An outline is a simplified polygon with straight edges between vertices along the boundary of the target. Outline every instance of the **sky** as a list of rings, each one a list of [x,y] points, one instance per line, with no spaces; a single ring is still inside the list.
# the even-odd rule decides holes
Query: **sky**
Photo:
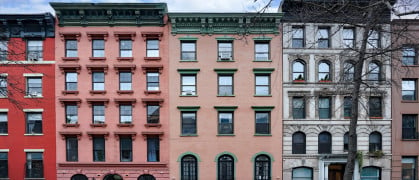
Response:
[[[254,0],[0,0],[0,14],[22,14],[51,12],[53,14],[55,13],[49,4],[49,2],[79,2],[102,3],[108,3],[112,2],[123,3],[121,2],[150,3],[163,2],[167,3],[168,8],[169,12],[256,12],[266,5],[269,0],[258,0],[255,3]],[[266,10],[269,12],[277,12],[279,5],[281,0],[272,0],[271,6]]]

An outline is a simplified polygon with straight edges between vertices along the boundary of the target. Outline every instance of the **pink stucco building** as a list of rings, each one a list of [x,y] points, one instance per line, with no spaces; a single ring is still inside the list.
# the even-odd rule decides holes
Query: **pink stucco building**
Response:
[[[56,77],[57,179],[76,180],[88,179],[123,180],[168,179],[169,175],[168,168],[169,157],[168,146],[169,129],[168,82],[168,29],[165,25],[167,20],[166,15],[167,8],[165,3],[94,3],[50,3],[56,12],[57,19],[56,32]]]
[[[170,180],[193,179],[216,179],[220,180],[235,179],[281,179],[282,175],[282,143],[281,139],[282,129],[281,111],[282,85],[281,36],[278,31],[280,14],[210,13],[169,13],[170,29],[169,45],[170,51],[169,75],[171,79],[169,83],[170,113]]]

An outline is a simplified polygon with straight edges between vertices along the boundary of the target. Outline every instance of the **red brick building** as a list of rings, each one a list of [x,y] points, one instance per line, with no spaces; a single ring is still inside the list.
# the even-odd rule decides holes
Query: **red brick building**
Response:
[[[55,76],[54,67],[55,48],[54,33],[54,17],[48,13],[43,14],[26,14],[0,15],[0,106],[0,179],[6,178],[13,179],[33,179],[41,178],[49,180],[56,179],[55,168],[56,157],[55,142],[55,84],[54,80]]]

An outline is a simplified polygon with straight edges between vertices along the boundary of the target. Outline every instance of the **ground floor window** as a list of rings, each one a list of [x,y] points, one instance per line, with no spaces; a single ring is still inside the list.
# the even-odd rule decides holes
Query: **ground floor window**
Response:
[[[75,174],[77,175],[73,175],[71,178],[71,180],[88,180],[88,179],[85,175],[81,174]]]
[[[381,180],[381,175],[380,177],[381,171],[380,173],[380,168],[376,167],[364,167],[363,169],[362,167],[361,176],[361,180]]]
[[[103,180],[123,180],[122,176],[121,176],[117,174],[109,174],[105,176]]]
[[[142,175],[138,177],[138,180],[156,180],[154,176],[147,174],[146,175]]]
[[[313,172],[312,168],[304,167],[297,167],[292,170],[292,180],[313,180]]]

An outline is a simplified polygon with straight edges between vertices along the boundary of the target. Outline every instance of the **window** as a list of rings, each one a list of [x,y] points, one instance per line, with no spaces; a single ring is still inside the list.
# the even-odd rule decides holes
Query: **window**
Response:
[[[132,154],[132,138],[130,137],[121,137],[119,138],[120,142],[120,161],[123,162],[131,162],[132,160],[133,155]]]
[[[255,44],[255,61],[269,61],[270,56],[270,52],[269,42],[263,41],[256,41]]]
[[[305,101],[303,97],[293,97],[292,104],[293,118],[296,119],[304,119],[306,115],[305,110]]]
[[[160,147],[159,143],[160,141],[159,137],[147,137],[147,161],[150,162],[159,162],[160,160]]]
[[[235,179],[234,172],[234,160],[232,156],[228,155],[223,155],[218,158],[218,180],[233,180]]]
[[[92,112],[93,116],[93,124],[104,124],[105,122],[105,107],[103,103],[96,103],[98,104],[93,104],[92,106],[93,114]]]
[[[410,47],[406,46],[402,48],[402,61],[403,65],[415,65],[417,64],[416,57],[416,49],[414,47]]]
[[[332,138],[330,133],[326,132],[323,132],[319,134],[318,139],[318,153],[321,154],[331,154],[332,152]]]
[[[119,43],[119,56],[122,57],[132,57],[132,40],[124,39],[125,40],[120,40]]]
[[[255,116],[256,128],[255,133],[258,134],[270,134],[270,112],[266,112],[258,111],[256,113],[255,111]]]
[[[122,180],[123,179],[122,176],[121,176],[117,174],[110,174],[106,175],[103,179],[104,180]],[[141,179],[139,180],[144,180],[142,179]]]
[[[0,112],[0,134],[8,134],[8,113],[6,112]]]
[[[306,135],[302,132],[297,132],[292,135],[292,154],[306,154]]]
[[[76,174],[72,176],[70,180],[88,180],[87,176],[86,176],[82,174]]]
[[[352,97],[348,96],[347,96],[345,97],[344,98],[344,118],[350,118],[352,114]]]
[[[292,30],[292,47],[295,48],[303,48],[305,46],[304,33],[304,28],[302,27],[293,27]]]
[[[26,113],[26,133],[29,134],[42,134],[42,113],[37,113],[33,112],[29,113],[30,112]]]
[[[8,42],[6,41],[0,41],[0,61],[4,61],[8,60]]]
[[[234,134],[233,117],[234,117],[233,112],[224,112],[220,111],[222,112],[218,112],[218,134]]]
[[[155,104],[148,104],[147,107],[147,123],[159,123],[160,111],[160,106]]]
[[[30,61],[42,61],[43,59],[43,41],[37,40],[28,40],[27,43],[27,60]]]
[[[369,114],[370,118],[382,118],[382,101],[381,97],[370,97],[369,100]]]
[[[78,122],[78,105],[75,103],[69,103],[71,104],[66,104],[65,107],[65,112],[66,124],[77,124]]]
[[[0,178],[8,178],[8,153],[4,152],[0,152]]]
[[[297,167],[292,170],[292,180],[313,180],[313,172],[312,168],[302,167]]]
[[[25,178],[42,178],[44,177],[43,166],[43,153],[41,152],[27,152],[26,155],[26,174]]]
[[[132,73],[130,72],[119,72],[119,90],[132,90]]]
[[[181,162],[181,180],[197,180],[198,178],[198,167],[197,160],[194,156],[190,155],[185,155],[187,156],[182,157]]]
[[[190,75],[181,75],[181,95],[195,95],[197,94],[196,89],[196,75],[188,74]]]
[[[132,122],[132,105],[125,105],[121,104],[120,106],[119,104],[120,116],[120,123],[123,124],[131,124]]]
[[[105,79],[104,72],[93,72],[92,75],[92,82],[93,82],[92,86],[92,90],[99,91],[101,91],[105,90]]]
[[[93,139],[93,161],[98,162],[105,161],[105,140],[103,136],[94,136]]]
[[[148,39],[147,42],[147,57],[159,57],[159,40],[155,39]]]
[[[270,95],[270,75],[268,74],[256,74],[255,77],[255,95]]]
[[[155,180],[157,179],[153,176],[149,174],[144,174],[140,176],[139,175],[138,180]]]
[[[105,57],[105,50],[104,52],[105,46],[105,41],[102,39],[93,39],[92,42],[92,53],[93,57]]]
[[[233,43],[230,41],[218,41],[218,60],[233,60]]]
[[[379,81],[381,76],[381,70],[380,65],[375,62],[371,62],[370,64],[369,62],[368,69],[368,80],[371,81]]]
[[[196,112],[181,112],[182,124],[181,126],[182,130],[182,134],[185,135],[192,135],[197,134],[197,123]]]
[[[343,68],[344,66],[343,79],[345,81],[353,81],[354,79],[354,64],[351,62],[345,62]]]
[[[181,60],[197,61],[196,60],[196,41],[181,41]]]
[[[402,157],[402,176],[402,180],[416,180],[417,178],[417,172],[416,174],[417,168],[417,157]]]
[[[380,34],[379,32],[375,30],[371,30],[368,35],[368,39],[367,46],[369,48],[379,48],[380,46]]]
[[[222,74],[224,75],[218,75],[218,95],[221,96],[232,96],[234,94],[233,91],[233,75],[228,75]]]
[[[271,180],[270,173],[271,170],[270,165],[270,159],[268,156],[264,155],[258,155],[255,159],[255,168],[254,173],[255,171],[255,175],[254,179],[257,180]]]
[[[416,91],[417,86],[416,84],[416,80],[414,79],[402,79],[402,100],[408,100],[412,101],[417,100]]]
[[[66,160],[69,161],[74,161],[74,162],[78,161],[78,141],[77,137],[66,137]]]
[[[355,29],[353,28],[345,28],[344,27],[342,36],[343,38],[343,47],[346,48],[353,48],[355,45]]]
[[[67,40],[69,39],[65,40],[65,57],[78,57],[77,40]]]
[[[297,60],[293,62],[292,68],[292,72],[293,80],[303,80],[307,79],[305,77],[305,65],[304,61],[300,60]]]
[[[40,77],[28,77],[27,80],[27,91],[26,89],[27,96],[42,96],[42,78]]]
[[[0,74],[0,96],[6,96],[8,95],[7,84],[8,86],[7,80],[7,76],[1,76]]]
[[[77,72],[66,72],[65,75],[66,77],[66,81],[65,90],[70,91],[77,91],[77,85],[78,79]]]
[[[147,91],[158,91],[159,89],[159,73],[157,72],[147,72],[146,77],[147,75]]]
[[[372,132],[369,136],[369,152],[381,151],[382,149],[382,137],[380,133],[378,132]]]
[[[343,149],[344,151],[348,151],[349,147],[349,132],[347,132],[345,133],[343,139],[344,137],[344,144]]]
[[[319,118],[322,119],[330,119],[331,117],[331,98],[329,97],[319,97],[319,103],[318,107],[319,113]]]
[[[362,167],[361,176],[361,180],[381,180],[381,169],[377,167],[364,167],[363,169]]]
[[[328,48],[330,47],[329,32],[329,28],[325,27],[327,28],[322,27],[320,28],[319,28],[317,33],[318,39],[318,48]]]
[[[418,139],[417,126],[418,122],[417,121],[418,116],[415,114],[403,114],[402,117],[402,139]]]
[[[331,79],[330,65],[329,62],[325,61],[320,61],[319,65],[318,66],[318,80],[321,81],[330,81]]]

